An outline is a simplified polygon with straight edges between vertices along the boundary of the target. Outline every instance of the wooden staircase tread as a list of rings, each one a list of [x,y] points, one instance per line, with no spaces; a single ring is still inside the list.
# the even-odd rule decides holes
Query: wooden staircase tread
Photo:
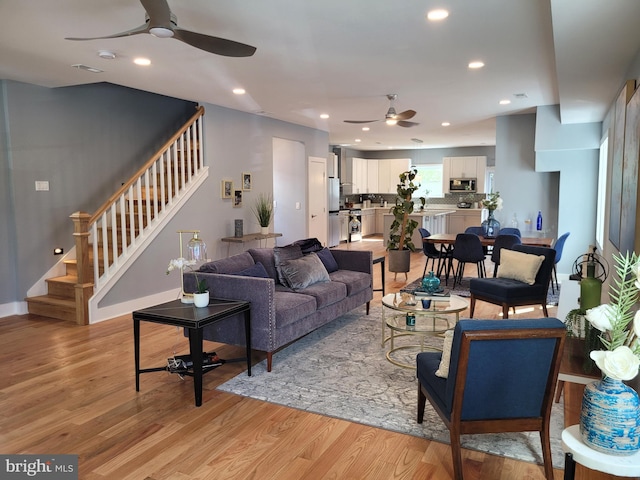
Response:
[[[53,282],[64,283],[75,284],[79,281],[76,275],[63,275],[65,276],[52,277],[45,280],[47,282]]]
[[[25,301],[35,303],[51,305],[64,306],[75,308],[75,300],[63,297],[56,296],[50,295],[42,295],[38,296],[30,297],[25,298]]]

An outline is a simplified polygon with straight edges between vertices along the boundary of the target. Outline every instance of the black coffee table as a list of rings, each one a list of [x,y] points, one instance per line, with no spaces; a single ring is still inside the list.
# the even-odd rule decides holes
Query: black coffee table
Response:
[[[188,332],[191,358],[193,365],[192,370],[184,374],[194,377],[195,406],[202,406],[203,349],[203,328],[237,314],[243,313],[246,338],[246,358],[248,375],[251,376],[251,302],[216,299],[212,298],[208,306],[199,308],[176,300],[133,312],[135,369],[136,373],[136,391],[139,391],[139,373],[166,371],[167,367],[140,369],[140,321],[144,321],[187,328]]]

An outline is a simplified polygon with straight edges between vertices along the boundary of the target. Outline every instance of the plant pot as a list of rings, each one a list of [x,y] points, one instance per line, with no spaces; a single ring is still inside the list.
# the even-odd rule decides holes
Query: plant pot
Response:
[[[201,293],[193,293],[193,302],[195,307],[204,307],[208,306],[210,298],[208,290],[207,292]]]
[[[410,257],[411,251],[407,249],[405,250],[389,250],[389,271],[396,273],[408,273],[410,270]]]
[[[267,226],[261,226],[261,231],[259,232],[263,235],[265,235],[269,234],[269,227]]]

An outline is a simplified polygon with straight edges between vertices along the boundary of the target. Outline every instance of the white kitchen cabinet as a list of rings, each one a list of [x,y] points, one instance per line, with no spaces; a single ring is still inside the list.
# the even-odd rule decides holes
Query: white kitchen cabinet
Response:
[[[384,233],[384,214],[388,213],[390,209],[390,207],[384,207],[382,208],[377,208],[376,211],[376,220],[375,233],[380,234]]]
[[[471,226],[481,226],[481,209],[460,209],[449,216],[448,233],[458,234],[459,233],[464,233],[466,229]]]
[[[376,220],[375,209],[371,208],[372,209],[363,209],[361,214],[362,230],[362,237],[375,234]]]
[[[381,193],[379,187],[379,160],[371,159],[366,160],[367,164],[367,189],[366,193],[372,194]]]
[[[396,193],[400,174],[410,169],[411,163],[411,159],[384,159],[378,161],[378,183],[379,193]]]
[[[467,157],[443,157],[443,193],[450,193],[449,186],[450,179],[455,178],[475,178],[477,193],[485,193],[486,156],[469,156]]]

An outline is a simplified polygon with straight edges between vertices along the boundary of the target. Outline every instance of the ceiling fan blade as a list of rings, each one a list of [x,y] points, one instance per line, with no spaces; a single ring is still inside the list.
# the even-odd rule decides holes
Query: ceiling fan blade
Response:
[[[400,120],[407,120],[412,118],[416,115],[416,111],[412,110],[407,110],[405,111],[395,115],[395,119]]]
[[[256,52],[256,47],[226,39],[206,35],[181,29],[177,27],[173,28],[174,34],[174,38],[182,41],[196,48],[215,54],[231,57],[246,57],[251,56]]]
[[[171,12],[166,0],[140,0],[141,3],[149,18],[149,28],[160,27],[173,30],[171,22]]]
[[[406,121],[401,120],[399,121],[398,121],[396,125],[407,128],[419,125],[419,123]]]
[[[148,33],[149,26],[145,22],[145,24],[130,30],[123,32],[106,36],[95,37],[87,38],[67,37],[64,39],[69,40],[80,41],[87,40],[104,39],[124,37],[130,36],[143,33]]]
[[[368,120],[364,121],[356,120],[344,120],[345,123],[361,124],[366,123],[371,123],[379,121],[380,120]]]

